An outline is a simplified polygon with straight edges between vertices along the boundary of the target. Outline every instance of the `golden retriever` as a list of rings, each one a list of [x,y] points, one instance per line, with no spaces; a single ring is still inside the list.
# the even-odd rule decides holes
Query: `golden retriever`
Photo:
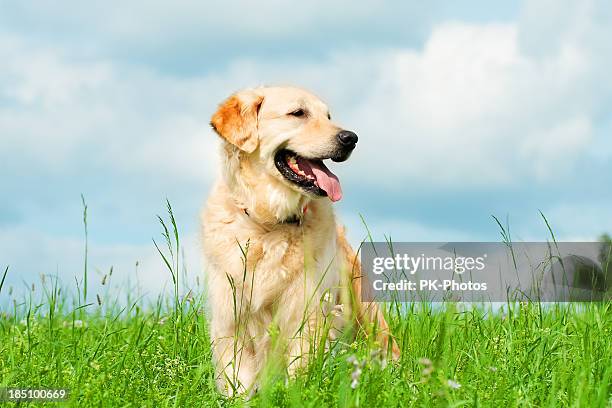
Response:
[[[342,198],[340,182],[322,161],[328,159],[337,162],[347,161],[357,142],[357,135],[333,123],[327,105],[313,94],[295,87],[261,87],[237,92],[222,103],[212,117],[211,126],[222,139],[222,177],[215,185],[201,216],[203,231],[202,239],[206,264],[208,300],[210,309],[210,331],[219,390],[230,395],[252,390],[275,350],[279,350],[290,375],[304,366],[325,332],[329,342],[344,330],[354,333],[353,326],[374,333],[381,346],[397,359],[400,351],[389,333],[388,325],[376,304],[360,302],[361,288],[360,265],[341,228],[337,227],[331,203]]]

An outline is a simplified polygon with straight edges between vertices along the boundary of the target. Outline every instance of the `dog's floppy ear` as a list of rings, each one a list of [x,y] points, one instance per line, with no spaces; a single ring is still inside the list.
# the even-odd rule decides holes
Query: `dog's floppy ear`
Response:
[[[216,132],[230,143],[236,146],[247,153],[252,153],[258,146],[257,124],[258,118],[258,112],[263,100],[263,96],[259,95],[253,90],[245,90],[234,94],[220,104],[218,109],[211,119],[211,125]]]

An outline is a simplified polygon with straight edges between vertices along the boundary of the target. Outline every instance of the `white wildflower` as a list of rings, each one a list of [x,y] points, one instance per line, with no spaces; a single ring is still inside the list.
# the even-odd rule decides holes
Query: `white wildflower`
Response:
[[[362,369],[361,369],[365,364],[365,359],[361,364],[358,359],[353,355],[353,356],[348,357],[347,362],[352,363],[354,367],[353,371],[351,373],[351,388],[354,389],[358,386],[359,383],[359,379],[362,373]]]
[[[428,366],[422,370],[422,375],[424,376],[428,376],[432,374],[434,370],[433,366]]]
[[[425,357],[423,357],[418,360],[418,362],[421,364],[427,366],[431,366],[433,364],[431,360]]]
[[[83,328],[87,326],[85,322],[81,320],[74,320],[73,325],[77,328]]]
[[[461,388],[461,384],[453,380],[449,379],[448,381],[447,379],[447,384],[449,387],[453,389],[457,389]]]

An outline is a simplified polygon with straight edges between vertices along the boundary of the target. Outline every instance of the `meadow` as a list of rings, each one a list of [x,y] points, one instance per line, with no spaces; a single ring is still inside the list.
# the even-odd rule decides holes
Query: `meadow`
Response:
[[[328,350],[320,348],[311,359],[309,366],[294,378],[287,379],[282,370],[269,369],[261,380],[258,391],[248,399],[241,396],[228,398],[216,392],[204,295],[182,283],[178,229],[170,208],[168,218],[162,219],[163,241],[155,243],[174,284],[173,293],[159,296],[155,302],[129,298],[128,294],[87,294],[88,264],[73,288],[51,276],[44,276],[23,299],[11,298],[10,306],[0,312],[0,387],[39,388],[69,388],[71,394],[65,402],[5,402],[6,406],[151,407],[194,407],[199,406],[240,407],[315,407],[494,406],[498,407],[531,406],[612,407],[612,302],[543,304],[535,303],[509,303],[497,306],[417,303],[408,305],[386,304],[386,313],[403,352],[399,362],[386,362],[377,345],[363,336],[339,338]],[[0,270],[0,297],[13,296],[3,282],[12,269],[7,267]],[[103,276],[103,285],[111,285],[112,272]]]

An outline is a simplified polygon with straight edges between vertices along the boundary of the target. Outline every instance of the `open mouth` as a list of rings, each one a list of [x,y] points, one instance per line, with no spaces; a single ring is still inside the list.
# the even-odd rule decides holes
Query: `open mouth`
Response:
[[[342,199],[342,192],[339,180],[325,165],[321,159],[306,159],[289,150],[284,149],[277,152],[274,159],[276,167],[283,176],[288,180],[299,186],[304,190],[310,193],[321,196],[327,196],[334,202]]]

